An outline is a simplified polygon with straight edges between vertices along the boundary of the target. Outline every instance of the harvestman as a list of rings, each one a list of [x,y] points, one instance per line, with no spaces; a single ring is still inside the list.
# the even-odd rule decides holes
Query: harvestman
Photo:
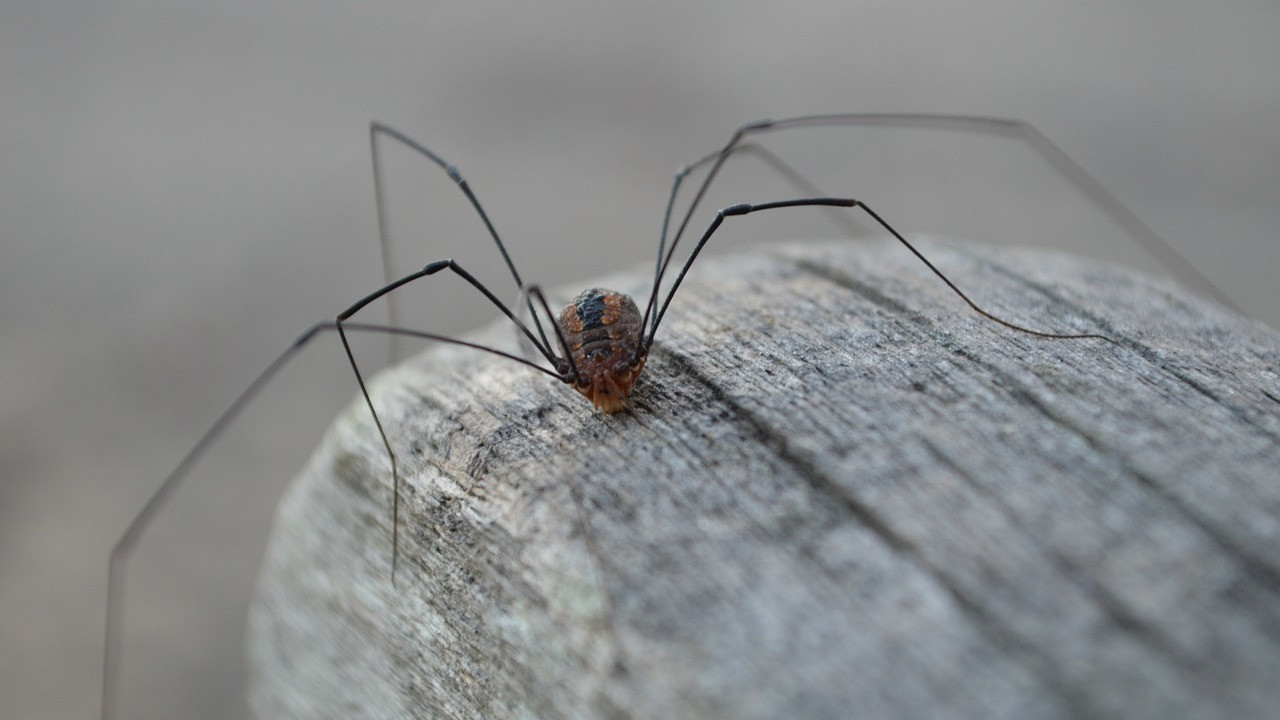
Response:
[[[702,249],[727,218],[782,208],[811,207],[861,210],[911,252],[976,313],[1007,328],[1045,339],[1097,339],[1115,343],[1114,339],[1095,333],[1064,334],[1033,329],[997,316],[978,305],[882,217],[860,200],[825,195],[776,155],[746,138],[763,133],[801,127],[886,125],[983,132],[1012,136],[1027,143],[1185,283],[1194,285],[1230,308],[1230,302],[1144,223],[1042,134],[1024,122],[979,117],[888,114],[844,114],[757,121],[740,126],[723,147],[680,169],[675,176],[664,215],[652,288],[642,310],[628,295],[597,288],[584,291],[557,316],[553,314],[540,287],[524,283],[484,208],[457,169],[427,148],[393,128],[374,122],[370,127],[379,231],[386,285],[356,301],[333,319],[314,323],[256,377],[196,443],[148,501],[113,548],[109,562],[107,630],[104,663],[103,716],[110,716],[120,637],[124,566],[143,530],[206,449],[289,360],[322,331],[337,331],[363,399],[371,414],[390,463],[392,486],[392,582],[398,557],[399,474],[396,457],[371,400],[346,334],[352,331],[411,337],[458,345],[510,359],[573,387],[604,413],[622,412],[673,297]],[[483,284],[451,258],[435,261],[404,277],[392,280],[378,147],[380,136],[396,140],[441,167],[471,203],[501,255],[530,314],[531,324],[518,317]],[[394,289],[447,270],[466,281],[508,318],[550,367],[498,349],[442,335],[398,327]],[[762,203],[732,205],[719,210],[687,256],[664,295],[660,292],[677,248],[693,216],[726,161],[736,153],[753,152],[799,189],[803,197]],[[673,215],[679,190],[690,173],[705,166],[706,174],[671,233]],[[388,326],[350,320],[370,303],[386,296],[391,317]],[[552,329],[553,343],[545,330],[544,319]]]

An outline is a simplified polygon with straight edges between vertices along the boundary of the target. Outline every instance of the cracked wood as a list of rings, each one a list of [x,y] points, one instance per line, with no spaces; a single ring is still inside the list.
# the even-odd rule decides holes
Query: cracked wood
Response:
[[[841,243],[775,247],[708,261],[693,270],[660,333],[629,412],[598,415],[575,392],[512,363],[455,348],[436,348],[381,377],[373,392],[404,472],[399,578],[390,585],[389,468],[370,420],[359,403],[341,417],[281,505],[251,619],[252,704],[260,717],[421,717],[425,718],[1268,717],[1280,703],[1280,341],[1273,332],[1136,274],[1051,255],[927,241],[924,252],[987,309],[1029,326],[1057,332],[1100,332],[1120,342],[1043,340],[1015,333],[976,316],[900,246]],[[644,272],[597,283],[643,295]],[[511,345],[513,332],[499,326],[478,337]]]

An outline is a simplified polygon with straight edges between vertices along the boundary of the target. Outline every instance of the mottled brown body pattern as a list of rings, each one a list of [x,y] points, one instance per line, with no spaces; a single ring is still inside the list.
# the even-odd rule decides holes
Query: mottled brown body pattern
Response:
[[[646,359],[647,353],[643,348],[642,317],[634,301],[628,295],[598,288],[593,288],[580,293],[562,312],[558,320],[578,375],[574,387],[604,413],[613,413],[622,410]]]

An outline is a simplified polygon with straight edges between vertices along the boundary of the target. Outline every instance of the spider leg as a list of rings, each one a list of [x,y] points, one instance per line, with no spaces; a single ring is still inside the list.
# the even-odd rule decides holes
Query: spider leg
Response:
[[[395,290],[415,281],[447,269],[466,281],[479,291],[524,333],[556,371],[549,374],[563,381],[569,379],[559,372],[560,364],[549,346],[542,345],[525,324],[482,283],[451,259],[444,259],[428,264],[420,270],[394,281],[358,300],[336,317],[335,325],[362,395],[373,418],[391,465],[393,485],[393,507],[392,580],[394,585],[398,556],[398,530],[399,476],[396,458],[380,419],[377,414],[344,329],[348,320],[355,314],[372,302],[390,294]],[[487,348],[480,348],[508,357],[514,356]],[[458,341],[449,341],[454,343],[479,347]],[[527,365],[533,364],[521,359]]]
[[[655,306],[656,298],[659,292],[661,278],[665,275],[671,260],[670,252],[665,258],[660,268],[647,304],[652,307],[658,307],[652,326],[642,346],[646,351],[652,344],[654,336],[675,294],[692,265],[702,250],[727,217],[746,215],[758,211],[790,207],[811,206],[834,207],[854,207],[858,201],[850,199],[817,197],[753,204],[745,203],[722,208],[717,212],[681,268],[661,305]]]
[[[1225,294],[1199,272],[1168,243],[1083,168],[1034,127],[1024,121],[974,116],[897,113],[893,114],[837,114],[802,116],[778,120],[761,120],[739,126],[720,150],[705,156],[679,172],[668,205],[660,248],[665,246],[668,257],[673,254],[694,213],[724,164],[748,136],[803,127],[867,127],[884,126],[992,134],[1015,139],[1024,143],[1115,222],[1142,247],[1184,284],[1214,299],[1226,307],[1238,310]],[[710,167],[694,193],[669,244],[666,240],[677,189],[686,174],[694,168],[709,163]],[[667,261],[659,258],[660,267]]]
[[[753,142],[741,142],[728,150],[730,155],[751,155],[757,157],[786,180],[804,196],[821,197],[828,195],[791,165],[761,144]],[[690,173],[718,158],[722,151],[716,151],[680,168],[675,175],[664,216],[655,266],[655,283],[659,280],[663,268],[671,216],[681,186]],[[849,236],[856,236],[861,229],[851,218],[849,214],[832,207],[826,207],[832,220]],[[646,327],[653,309],[652,304],[646,304],[642,327]],[[697,208],[692,206],[690,213]]]
[[[558,321],[552,312],[540,286],[536,285],[529,285],[522,289],[521,303],[527,303],[530,299],[524,296],[535,297],[554,331],[565,359],[567,369],[557,367],[557,371],[567,375],[576,384],[581,384],[583,381],[576,364],[576,362]]]
[[[858,208],[862,210],[905,246],[967,304],[982,316],[1011,329],[1040,337],[1052,339],[1100,339],[1117,345],[1115,340],[1103,335],[1091,333],[1069,334],[1047,332],[1030,328],[999,317],[978,305],[904,237],[863,202],[850,198],[838,198],[816,197],[752,204],[741,204],[720,209],[691,252],[674,281],[654,320],[654,324],[644,344],[645,349],[651,346],[656,331],[672,299],[690,268],[706,244],[727,217],[746,215],[758,211],[792,207],[816,206]],[[655,282],[649,302],[653,303],[659,291],[659,284]],[[669,254],[659,273],[659,279],[665,274],[670,258]]]
[[[423,145],[405,134],[385,124],[375,121],[370,123],[370,141],[373,169],[376,212],[385,284],[391,284],[393,277],[393,265],[389,223],[386,215],[379,138],[385,136],[395,140],[430,160],[446,172],[449,177],[462,191],[476,211],[494,242],[518,289],[523,290],[524,284],[506,248],[483,206],[457,168]],[[397,300],[392,296],[387,298],[389,325],[399,326],[399,309]],[[550,347],[550,343],[541,323],[534,313],[534,323],[543,347]],[[393,337],[391,356],[393,360],[400,356]],[[532,314],[534,309],[530,303],[529,309]]]
[[[405,336],[469,347],[519,362],[561,381],[568,379],[525,359],[497,349],[437,334],[383,325],[329,320],[315,323],[305,330],[250,383],[223,412],[185,455],[149,499],[114,545],[109,560],[106,631],[104,649],[102,701],[102,717],[106,720],[114,716],[115,700],[113,692],[117,685],[125,592],[124,573],[131,553],[153,518],[157,515],[197,462],[237,417],[279,372],[286,365],[319,334],[325,331],[338,331],[351,357],[344,335],[345,330]],[[381,426],[375,413],[374,418],[381,432]],[[365,384],[359,379],[362,392]],[[395,550],[393,546],[393,574]]]
[[[522,286],[522,301],[533,308],[532,300],[536,299],[551,325],[564,356],[563,364],[547,348],[538,348],[555,369],[555,373],[512,354],[468,342],[421,332],[353,323],[346,319],[374,300],[412,281],[447,268],[463,277],[503,311],[536,346],[537,341],[526,327],[482,285],[452,260],[443,260],[432,264],[363,298],[341,314],[334,324],[340,335],[346,355],[356,376],[361,393],[372,416],[390,462],[393,477],[392,562],[392,580],[394,585],[398,554],[399,473],[396,458],[373,404],[345,334],[346,329],[390,330],[398,334],[448,342],[485,351],[520,362],[563,382],[581,383],[581,377],[565,336],[551,311],[542,289],[537,285]],[[604,622],[607,630],[612,671],[620,667],[621,651],[614,616],[614,604],[605,581],[601,552],[589,525],[580,487],[575,486],[570,489],[578,524],[581,529],[598,578],[603,603]]]

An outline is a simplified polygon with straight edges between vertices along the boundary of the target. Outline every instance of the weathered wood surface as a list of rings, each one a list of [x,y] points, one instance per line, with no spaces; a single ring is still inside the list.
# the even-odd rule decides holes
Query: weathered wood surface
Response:
[[[1120,341],[1047,341],[1011,332],[973,314],[901,247],[831,244],[769,249],[703,263],[674,303],[628,413],[599,416],[575,392],[515,364],[453,348],[437,348],[379,379],[375,393],[404,474],[399,576],[390,584],[389,466],[367,415],[358,404],[341,417],[280,507],[248,634],[254,673],[251,701],[261,717],[584,718],[849,718],[1276,717],[1280,694],[1280,341],[1273,332],[1141,277],[1053,256],[930,242],[925,252],[990,309],[1039,328],[1105,333]],[[644,273],[606,283],[625,292],[642,288]],[[482,335],[511,343],[505,326]]]

